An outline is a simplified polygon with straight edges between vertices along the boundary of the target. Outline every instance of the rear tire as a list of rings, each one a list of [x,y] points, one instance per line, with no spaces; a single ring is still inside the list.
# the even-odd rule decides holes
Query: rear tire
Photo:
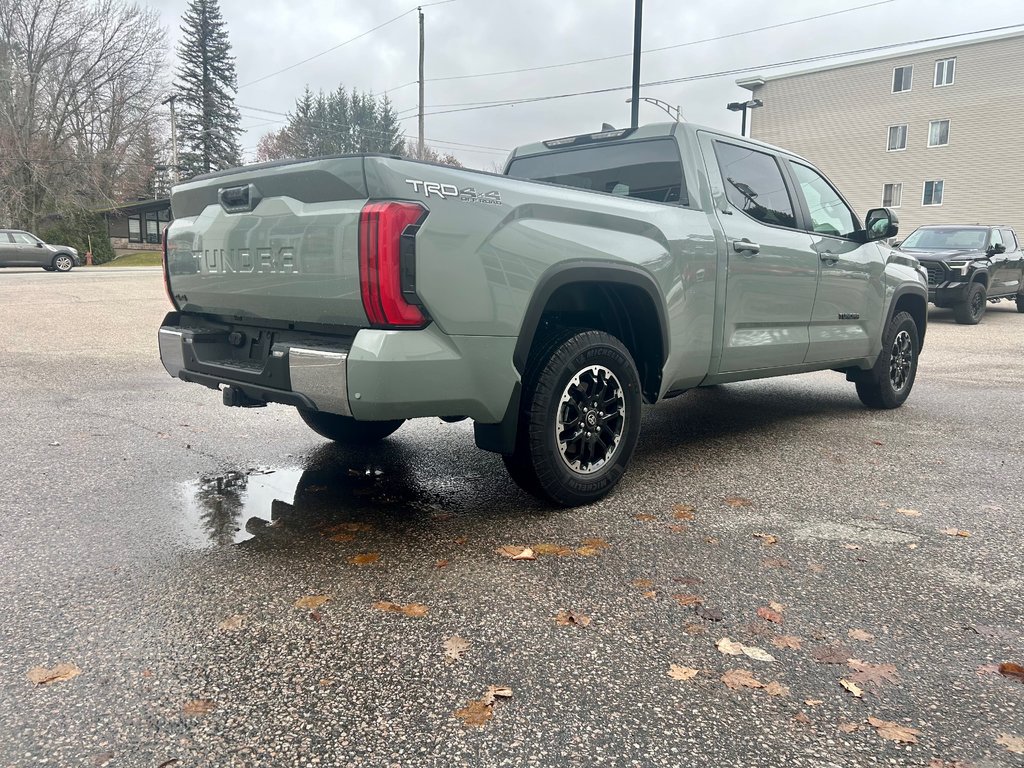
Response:
[[[1018,293],[1016,296],[1016,305],[1018,313],[1024,313],[1024,293]]]
[[[343,445],[368,445],[384,439],[392,434],[403,425],[404,420],[375,421],[358,421],[350,417],[330,413],[297,408],[300,417],[312,430],[323,437]]]
[[[964,301],[953,305],[954,316],[957,323],[973,325],[979,323],[983,316],[986,308],[987,293],[985,286],[976,282],[970,285]]]
[[[857,394],[864,405],[874,409],[893,409],[902,405],[910,394],[916,377],[919,349],[919,333],[913,317],[908,312],[900,312],[890,322],[883,339],[882,349],[874,367],[868,371],[864,371],[856,383]]]
[[[602,331],[562,330],[549,334],[531,354],[526,371],[514,453],[502,458],[513,480],[526,492],[564,507],[592,503],[610,492],[623,476],[639,436],[641,399],[639,375],[630,353],[618,339]]]

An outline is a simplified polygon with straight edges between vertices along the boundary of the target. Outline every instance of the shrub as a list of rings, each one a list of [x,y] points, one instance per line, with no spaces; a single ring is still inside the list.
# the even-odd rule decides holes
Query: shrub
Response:
[[[71,246],[77,249],[84,263],[86,253],[89,249],[89,241],[91,236],[93,259],[94,264],[106,263],[115,257],[107,232],[107,228],[102,214],[84,210],[80,210],[73,213],[61,215],[59,219],[50,223],[36,234],[48,243]]]

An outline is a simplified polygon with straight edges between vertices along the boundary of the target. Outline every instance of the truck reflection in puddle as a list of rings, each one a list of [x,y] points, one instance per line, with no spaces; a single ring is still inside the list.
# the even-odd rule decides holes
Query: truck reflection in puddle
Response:
[[[390,522],[402,527],[436,507],[436,499],[419,487],[409,473],[400,453],[392,445],[389,452],[366,451],[359,457],[329,444],[314,452],[303,467],[231,471],[203,477],[185,485],[186,507],[185,522],[188,544],[200,547],[233,545],[255,539],[270,541],[294,538],[298,535],[316,533],[326,527],[356,518],[370,520],[384,527]]]

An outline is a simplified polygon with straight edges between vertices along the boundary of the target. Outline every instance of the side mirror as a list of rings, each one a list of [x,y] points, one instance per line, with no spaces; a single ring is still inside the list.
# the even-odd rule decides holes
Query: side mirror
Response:
[[[36,245],[36,247],[42,248],[44,244],[41,242],[37,242]]]
[[[898,217],[889,208],[876,208],[868,211],[865,226],[866,238],[867,242],[895,237],[898,233],[899,229]]]
[[[987,249],[988,256],[995,255],[1005,253],[1006,249],[1004,244],[1000,243],[998,244],[994,244]]]

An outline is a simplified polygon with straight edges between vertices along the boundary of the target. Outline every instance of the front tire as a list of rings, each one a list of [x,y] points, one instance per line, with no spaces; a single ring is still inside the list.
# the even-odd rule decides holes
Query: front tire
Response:
[[[869,371],[865,371],[856,382],[857,395],[865,406],[876,409],[893,409],[902,405],[910,394],[916,377],[919,351],[919,333],[915,322],[908,312],[899,312],[890,322],[883,339],[882,349],[874,367]]]
[[[603,497],[620,481],[634,450],[639,435],[641,399],[639,375],[630,353],[618,339],[601,331],[562,330],[545,338],[531,355],[526,370],[515,451],[502,459],[515,482],[528,493],[566,507],[591,503]]]
[[[402,426],[405,420],[373,421],[358,421],[350,417],[330,413],[297,408],[299,415],[306,424],[319,435],[342,445],[366,445],[378,442],[389,436]]]
[[[53,271],[62,272],[70,272],[74,265],[74,261],[70,255],[66,254],[57,254],[54,258],[51,264]]]
[[[986,307],[987,294],[985,286],[976,282],[970,285],[964,301],[958,303],[953,306],[954,316],[957,323],[971,325],[978,324],[983,317]]]
[[[1024,293],[1018,293],[1016,296],[1016,305],[1018,313],[1024,313]]]

